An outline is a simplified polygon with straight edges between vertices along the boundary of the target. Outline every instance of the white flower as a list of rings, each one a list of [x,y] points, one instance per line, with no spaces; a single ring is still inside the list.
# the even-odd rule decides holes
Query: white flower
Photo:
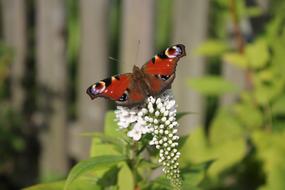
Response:
[[[134,128],[135,129],[133,129],[128,132],[128,136],[132,138],[133,138],[133,140],[137,141],[141,138],[142,134],[140,131]]]
[[[131,108],[127,108],[119,106],[117,106],[117,110],[115,112],[117,121],[120,129],[127,129],[128,131],[127,135],[135,141],[139,140],[146,134],[150,132],[153,138],[149,141],[149,145],[154,146],[159,150],[159,158],[158,162],[162,164],[163,168],[163,171],[170,180],[176,189],[180,189],[181,185],[181,178],[179,172],[179,167],[178,158],[180,157],[180,153],[177,149],[179,136],[177,136],[177,127],[179,126],[176,120],[176,103],[172,94],[170,90],[167,90],[158,97],[148,97],[144,105]]]

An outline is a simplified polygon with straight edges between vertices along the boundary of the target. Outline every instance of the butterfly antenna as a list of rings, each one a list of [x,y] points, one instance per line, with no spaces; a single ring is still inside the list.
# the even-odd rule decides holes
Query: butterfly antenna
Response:
[[[119,63],[121,62],[117,59],[110,56],[107,58],[112,61],[114,61],[118,63]]]

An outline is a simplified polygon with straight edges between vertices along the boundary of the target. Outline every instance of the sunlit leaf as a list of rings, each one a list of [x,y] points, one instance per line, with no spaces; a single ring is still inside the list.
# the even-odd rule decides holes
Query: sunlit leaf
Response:
[[[209,56],[219,56],[228,49],[228,44],[223,41],[215,40],[209,40],[207,41],[201,45],[200,46],[197,50],[197,53],[202,55]]]
[[[101,156],[106,155],[122,155],[122,151],[121,153],[113,144],[104,144],[98,139],[93,137],[90,152],[90,156],[93,157]]]
[[[266,42],[263,40],[259,40],[255,42],[255,43],[247,45],[245,51],[246,56],[248,60],[248,63],[251,68],[258,69],[264,67],[265,65],[268,61],[270,56]]]
[[[244,69],[248,67],[248,61],[246,57],[242,54],[234,52],[227,52],[229,53],[225,53],[223,56],[224,63],[231,64],[232,64],[240,68],[243,68]]]
[[[206,76],[204,77],[198,78],[189,80],[188,83],[190,86],[190,87],[204,95],[212,95],[216,96],[221,95],[228,92],[233,92],[237,91],[238,87],[232,83],[220,77],[216,76]]]
[[[210,126],[209,139],[211,143],[215,145],[215,144],[219,146],[221,144],[222,144],[227,141],[232,140],[239,138],[242,138],[244,134],[243,129],[240,122],[232,115],[235,115],[228,110],[226,109],[221,109],[217,114]]]
[[[69,190],[101,190],[101,187],[93,182],[92,180],[86,178],[82,178],[75,181],[72,184],[68,189]],[[23,189],[26,190],[63,190],[64,188],[65,181],[61,181],[57,182],[45,183],[36,185],[26,188]]]
[[[102,155],[106,154],[109,155],[113,153],[116,154],[120,153],[123,154],[125,149],[125,147],[127,144],[123,139],[111,136],[108,136],[101,133],[93,133],[89,135],[93,137],[92,141],[91,152],[91,157],[94,156]],[[112,153],[108,152],[111,151]]]
[[[35,185],[27,188],[22,189],[24,190],[61,190],[65,187],[64,186],[65,181],[61,181],[57,182],[47,183]]]
[[[73,167],[69,174],[64,187],[65,190],[68,190],[69,187],[72,182],[78,178],[78,177],[91,170],[95,171],[97,169],[103,168],[107,168],[120,162],[125,160],[126,158],[123,156],[117,156],[109,155],[111,156],[104,155],[106,156],[102,156],[91,158],[87,160],[79,162],[78,164]]]
[[[256,107],[254,107],[254,105],[240,103],[240,104],[235,105],[234,109],[236,115],[245,127],[250,130],[256,129],[260,127],[262,127],[263,117],[263,116],[260,110]]]
[[[133,174],[132,173],[130,169],[127,164],[123,163],[125,164],[122,164],[122,167],[118,175],[118,184],[119,190],[133,190],[135,185],[134,182]]]
[[[285,143],[284,145],[285,132],[273,133],[262,131],[254,131],[256,132],[252,134],[252,137],[253,141],[256,146],[257,150],[257,154],[260,160],[262,160],[265,173],[266,173],[266,184],[259,189],[265,190],[278,189],[282,190],[285,186],[285,180],[284,182],[285,169],[284,161],[285,153]]]
[[[272,114],[281,114],[279,115],[283,114],[284,116],[285,112],[285,97],[284,95],[280,97],[273,103],[272,108]]]
[[[192,162],[193,163],[199,163],[205,161],[214,159],[215,161],[208,171],[208,173],[211,177],[216,178],[218,174],[242,160],[246,152],[246,145],[245,141],[242,137],[228,140],[221,142],[223,143],[209,144],[208,142],[202,128],[198,128],[193,132],[192,132],[185,144],[181,150],[181,157],[180,161],[182,166],[186,163]]]
[[[114,136],[118,138],[124,137],[124,134],[120,131],[116,121],[114,120],[116,119],[115,114],[113,111],[108,111],[106,114],[105,119],[104,130],[104,134],[108,136]]]

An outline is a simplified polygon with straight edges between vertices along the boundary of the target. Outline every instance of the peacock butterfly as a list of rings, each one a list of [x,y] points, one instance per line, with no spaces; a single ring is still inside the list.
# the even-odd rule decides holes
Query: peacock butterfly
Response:
[[[98,82],[90,86],[86,91],[89,96],[93,99],[97,97],[102,97],[110,99],[116,102],[117,105],[129,107],[143,103],[145,99],[149,96],[156,96],[162,93],[167,89],[171,88],[171,85],[175,77],[175,72],[177,63],[180,58],[186,55],[185,46],[181,44],[177,44],[179,45],[174,45],[159,53],[146,63],[140,68],[134,65],[133,69],[133,73],[128,73],[116,75],[105,79]]]

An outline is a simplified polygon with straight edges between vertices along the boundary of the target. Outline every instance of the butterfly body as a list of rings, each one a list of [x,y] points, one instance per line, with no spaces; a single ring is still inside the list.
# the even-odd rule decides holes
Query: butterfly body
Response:
[[[136,66],[133,67],[133,73],[127,73],[113,76],[109,78],[100,81],[90,86],[87,90],[87,94],[93,99],[99,97],[104,97],[113,100],[118,105],[129,107],[143,103],[147,96],[156,96],[160,94],[170,87],[172,83],[175,78],[175,72],[177,63],[180,58],[186,55],[185,48],[183,44],[179,44],[170,47],[155,56],[140,68]]]

